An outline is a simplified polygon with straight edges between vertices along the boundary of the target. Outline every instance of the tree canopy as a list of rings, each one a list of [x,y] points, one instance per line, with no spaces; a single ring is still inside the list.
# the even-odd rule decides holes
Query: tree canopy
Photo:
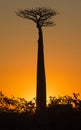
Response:
[[[58,13],[56,11],[50,8],[46,8],[42,7],[41,8],[39,7],[37,8],[33,9],[35,8],[29,9],[25,9],[21,10],[21,9],[16,13],[18,17],[19,16],[23,18],[31,20],[36,23],[36,24],[38,28],[41,27],[46,26],[46,27],[50,26],[54,26],[55,24],[54,20],[51,19]]]

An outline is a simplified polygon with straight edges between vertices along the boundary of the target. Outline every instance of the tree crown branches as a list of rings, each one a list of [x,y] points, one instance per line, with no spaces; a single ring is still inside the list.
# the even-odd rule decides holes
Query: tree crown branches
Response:
[[[37,28],[44,26],[54,26],[55,24],[56,23],[52,20],[52,16],[53,17],[57,14],[55,10],[54,12],[54,10],[50,8],[46,8],[42,7],[41,9],[40,7],[33,9],[34,8],[30,9],[26,9],[22,10],[21,9],[16,13],[18,17],[19,16],[23,18],[25,18],[31,20],[35,22],[37,26]]]

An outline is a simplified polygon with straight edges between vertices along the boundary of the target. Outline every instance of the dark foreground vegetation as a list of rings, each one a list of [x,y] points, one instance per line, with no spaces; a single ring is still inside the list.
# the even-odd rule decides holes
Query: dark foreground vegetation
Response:
[[[73,96],[66,96],[57,98],[55,97],[51,97],[49,98],[49,102],[45,111],[40,112],[36,112],[35,101],[35,100],[27,102],[24,98],[18,98],[12,97],[10,98],[6,96],[1,92],[0,93],[0,130],[81,130],[81,100],[78,98],[79,94],[77,94],[73,93]]]

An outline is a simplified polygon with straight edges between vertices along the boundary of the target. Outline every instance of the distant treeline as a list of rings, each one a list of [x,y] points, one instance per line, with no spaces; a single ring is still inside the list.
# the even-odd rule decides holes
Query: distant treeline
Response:
[[[66,96],[55,98],[57,97],[49,97],[49,101],[48,103],[45,111],[38,114],[37,115],[36,108],[36,99],[34,99],[31,101],[27,101],[23,98],[15,98],[14,96],[9,98],[10,97],[5,96],[1,91],[0,93],[0,130],[60,130],[58,129],[67,130],[80,130],[81,128],[81,99],[79,99],[79,94],[73,93],[73,95],[71,96]]]

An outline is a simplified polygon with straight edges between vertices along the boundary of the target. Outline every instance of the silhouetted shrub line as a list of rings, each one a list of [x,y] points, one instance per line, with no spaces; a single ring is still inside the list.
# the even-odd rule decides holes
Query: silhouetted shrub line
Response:
[[[57,130],[61,129],[64,130],[80,130],[81,128],[81,100],[78,98],[79,94],[77,94],[73,93],[73,96],[66,96],[57,98],[55,97],[51,97],[49,98],[49,102],[47,106],[46,110],[39,113],[36,112],[36,107],[35,100],[29,101],[27,101],[23,98],[18,98],[12,97],[10,98],[6,96],[1,92],[0,93],[0,130]]]

